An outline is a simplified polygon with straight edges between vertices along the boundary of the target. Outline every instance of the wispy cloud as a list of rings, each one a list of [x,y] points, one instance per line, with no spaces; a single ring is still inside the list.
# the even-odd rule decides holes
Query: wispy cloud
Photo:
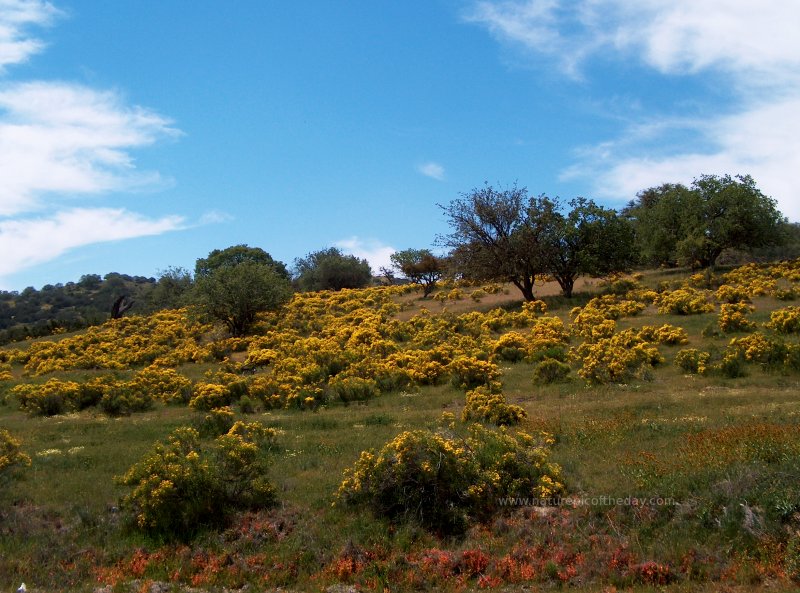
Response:
[[[12,220],[0,220],[0,252],[3,256],[0,260],[0,277],[9,275],[23,269],[57,258],[71,249],[97,243],[158,234],[183,228],[183,219],[174,215],[153,220],[122,209],[88,208],[77,208],[59,212],[53,216]]]
[[[445,178],[445,170],[443,166],[435,162],[428,162],[422,164],[417,167],[417,171],[421,174],[428,177],[442,182]]]
[[[361,238],[357,236],[353,236],[336,242],[335,241],[334,246],[342,250],[344,253],[354,255],[359,258],[366,259],[369,263],[374,275],[378,274],[381,267],[391,267],[391,263],[390,256],[398,250],[375,239],[365,238]]]
[[[164,183],[159,173],[137,171],[130,150],[152,144],[161,138],[178,134],[168,120],[143,108],[127,106],[116,93],[101,91],[68,83],[30,82],[7,85],[0,91],[0,215],[6,216],[38,210],[45,199],[61,199],[65,196],[128,190]]]
[[[28,34],[28,27],[33,26],[48,26],[60,12],[51,3],[38,0],[0,0],[0,73],[6,66],[24,62],[32,55],[41,51],[45,46],[44,42]]]
[[[168,119],[145,108],[129,105],[119,93],[62,81],[9,81],[0,83],[0,254],[0,278],[57,258],[71,249],[86,245],[163,233],[184,228],[184,219],[179,216],[152,218],[124,209],[81,206],[82,199],[107,193],[159,188],[171,182],[155,171],[142,171],[136,167],[133,151],[180,134]],[[44,48],[44,43],[30,35],[30,27],[47,25],[62,13],[50,3],[39,0],[0,0],[0,74],[6,74],[8,66],[21,63]]]
[[[580,176],[594,181],[597,194],[620,200],[631,199],[637,190],[668,181],[688,181],[703,173],[751,173],[765,192],[774,196],[785,214],[800,220],[800,204],[794,197],[795,175],[800,157],[800,126],[795,115],[800,104],[800,40],[795,23],[800,22],[800,4],[781,0],[766,0],[756,3],[746,0],[645,0],[636,3],[623,0],[534,0],[513,2],[477,2],[467,15],[467,20],[485,26],[495,37],[551,62],[567,76],[582,77],[586,61],[596,56],[608,60],[634,61],[668,77],[711,75],[718,86],[727,89],[736,107],[712,117],[692,119],[677,116],[681,110],[676,104],[673,114],[647,117],[631,122],[618,137],[575,151],[580,160],[562,174],[566,177]],[[694,139],[684,144],[670,143],[667,151],[657,138],[669,139],[678,130]],[[644,129],[652,135],[646,139],[641,135]]]

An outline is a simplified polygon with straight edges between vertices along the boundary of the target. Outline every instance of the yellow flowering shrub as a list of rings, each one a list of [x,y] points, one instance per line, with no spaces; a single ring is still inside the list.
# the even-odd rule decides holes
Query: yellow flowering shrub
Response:
[[[276,432],[257,423],[249,424],[238,422],[211,443],[203,442],[197,430],[186,427],[177,429],[163,442],[157,443],[151,451],[117,480],[121,484],[133,489],[120,500],[120,506],[134,527],[151,534],[169,538],[187,539],[204,527],[223,525],[234,511],[267,507],[274,503],[275,494],[266,477],[269,462],[267,454],[275,445]]]
[[[500,377],[500,372],[498,368],[494,363],[473,357],[463,356],[458,356],[448,364],[447,369],[451,376],[451,381],[454,386],[464,389],[472,389],[480,385],[486,384]]]
[[[779,367],[788,363],[794,364],[790,357],[794,355],[796,345],[786,343],[778,337],[770,336],[757,332],[746,336],[732,339],[726,349],[725,356],[729,361],[738,356],[747,362],[761,364],[764,368]]]
[[[750,297],[747,291],[740,286],[736,285],[723,284],[716,289],[715,296],[716,300],[721,303],[746,303],[750,302]]]
[[[7,480],[13,477],[16,471],[23,466],[29,466],[31,462],[30,457],[21,451],[21,444],[19,440],[12,436],[10,432],[4,429],[0,429],[0,487]]]
[[[11,367],[9,364],[0,362],[0,381],[9,381],[13,379],[13,376],[11,371]]]
[[[480,386],[466,393],[465,404],[462,414],[462,421],[478,421],[487,422],[497,425],[512,425],[518,423],[528,415],[519,405],[508,404],[503,394],[489,386]]]
[[[743,302],[738,302],[734,303],[724,303],[720,305],[720,309],[718,317],[718,323],[720,330],[727,333],[751,331],[756,328],[755,323],[748,320],[745,316],[755,310],[753,306]]]
[[[207,361],[212,358],[209,349],[200,345],[200,338],[211,328],[191,319],[186,310],[169,310],[159,312],[147,317],[133,316],[109,321],[102,325],[89,328],[83,333],[53,341],[38,341],[31,344],[26,351],[25,372],[31,375],[41,375],[57,371],[81,369],[97,369],[120,370],[153,364],[164,366],[175,366],[182,363]]]
[[[149,366],[136,373],[130,383],[131,388],[140,392],[147,393],[151,396],[166,403],[185,403],[189,401],[192,387],[192,381],[172,368],[164,368],[156,366]]]
[[[402,432],[379,451],[365,451],[354,465],[345,471],[344,478],[336,494],[337,504],[367,508],[377,515],[395,522],[415,521],[425,528],[444,534],[462,533],[472,522],[488,518],[499,509],[496,501],[499,496],[552,497],[563,491],[559,466],[548,461],[550,440],[548,435],[541,435],[538,439],[524,432],[511,433],[473,425],[467,438],[422,430]]]
[[[529,355],[529,343],[525,336],[517,332],[511,331],[500,336],[492,345],[492,352],[503,360],[514,362],[520,361]]]
[[[365,401],[373,398],[378,395],[378,390],[377,383],[373,380],[350,376],[337,376],[329,381],[328,387],[333,396],[346,403],[353,401]]]
[[[228,388],[224,385],[212,383],[197,383],[193,389],[192,396],[189,402],[189,406],[194,409],[200,411],[206,411],[227,406],[232,402],[231,394]]]
[[[668,324],[664,324],[660,326],[644,326],[638,331],[641,338],[649,342],[654,342],[667,345],[678,345],[688,343],[688,335],[685,329]]]
[[[21,408],[33,415],[50,416],[60,414],[77,409],[77,403],[80,398],[81,385],[74,381],[64,381],[56,379],[51,379],[43,384],[20,384],[13,387],[10,392],[17,398]]]
[[[642,338],[636,330],[628,329],[594,342],[586,342],[571,351],[573,359],[582,363],[582,367],[577,373],[589,382],[598,384],[624,381],[636,376],[644,369],[659,364],[664,360],[656,347]]]
[[[710,357],[710,353],[694,349],[682,349],[676,354],[675,361],[676,366],[689,373],[700,374],[705,374],[708,368],[708,364]]]
[[[658,312],[664,314],[691,315],[713,312],[714,308],[713,304],[708,301],[708,292],[691,288],[682,288],[672,291],[661,293],[655,303],[658,305]]]
[[[789,306],[784,308],[771,311],[770,320],[768,327],[782,334],[796,333],[800,333],[800,307]]]

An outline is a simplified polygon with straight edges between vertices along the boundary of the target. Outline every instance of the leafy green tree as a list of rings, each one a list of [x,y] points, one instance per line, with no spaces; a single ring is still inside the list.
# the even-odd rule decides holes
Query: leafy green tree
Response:
[[[713,266],[722,252],[728,249],[750,250],[782,244],[787,222],[779,211],[775,200],[763,194],[749,175],[732,177],[726,176],[704,175],[694,180],[690,188],[680,185],[667,185],[646,190],[637,196],[638,200],[629,205],[625,212],[633,221],[636,227],[638,241],[645,263],[664,265],[685,264],[696,268]]]
[[[558,202],[543,198],[538,201],[538,209],[532,206],[528,213],[529,225],[540,230],[541,251],[546,271],[558,281],[565,297],[571,297],[576,279],[583,275],[598,277],[629,269],[634,264],[634,232],[631,223],[617,215],[616,211],[598,206],[592,200],[580,198],[570,201],[571,211],[566,215],[561,213]]]
[[[408,249],[391,254],[390,259],[394,267],[411,282],[420,285],[423,289],[423,297],[427,297],[435,288],[437,282],[442,276],[444,272],[444,265],[442,259],[435,256],[428,249]]]
[[[290,275],[284,263],[273,259],[271,255],[262,249],[242,244],[226,248],[222,250],[217,249],[210,252],[208,256],[197,260],[195,268],[195,277],[200,278],[208,275],[213,271],[219,268],[233,266],[247,262],[265,265],[273,267],[278,274],[289,281]]]
[[[290,300],[292,293],[291,283],[274,265],[246,260],[239,263],[223,264],[196,278],[194,295],[199,305],[212,317],[224,322],[233,336],[243,336],[250,328],[259,312],[276,309]]]
[[[453,268],[463,276],[478,280],[494,280],[511,282],[520,290],[526,301],[534,300],[534,287],[537,277],[546,273],[545,261],[542,257],[540,239],[541,229],[531,225],[528,214],[532,211],[539,211],[552,206],[549,200],[541,198],[528,198],[526,189],[515,186],[507,189],[495,189],[487,184],[482,188],[477,188],[444,206],[440,205],[448,220],[453,233],[439,238],[439,243],[450,248]]]
[[[361,288],[369,285],[372,280],[372,272],[367,261],[352,255],[345,255],[338,248],[333,247],[310,253],[304,258],[295,259],[295,276],[298,287],[304,291],[333,290],[339,290],[347,288]]]
[[[194,284],[191,274],[189,271],[181,267],[170,267],[160,273],[157,281],[155,285],[147,296],[149,310],[158,310],[172,308],[178,308],[186,303]]]

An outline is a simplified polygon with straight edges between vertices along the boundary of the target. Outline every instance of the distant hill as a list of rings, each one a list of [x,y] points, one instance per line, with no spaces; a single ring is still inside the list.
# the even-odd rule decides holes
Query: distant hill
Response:
[[[65,284],[45,285],[39,290],[29,287],[20,292],[14,291],[0,291],[0,344],[47,335],[63,330],[70,331],[101,323],[109,319],[114,302],[122,296],[134,302],[131,313],[147,313],[177,304],[175,294],[165,294],[164,280],[116,273],[110,273],[102,277],[96,274],[83,275],[78,282],[69,282]],[[190,282],[187,277],[187,287]]]

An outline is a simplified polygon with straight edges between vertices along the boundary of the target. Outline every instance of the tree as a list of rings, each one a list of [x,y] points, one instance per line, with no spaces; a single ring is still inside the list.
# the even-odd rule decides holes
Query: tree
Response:
[[[273,265],[247,260],[238,263],[225,263],[196,278],[195,293],[198,303],[210,316],[224,322],[233,336],[243,336],[250,328],[259,312],[276,309],[290,300],[292,293],[290,281]]]
[[[478,280],[495,280],[511,282],[519,289],[527,302],[534,299],[533,289],[537,278],[547,272],[540,248],[540,229],[534,228],[530,223],[528,215],[531,210],[540,210],[550,207],[549,201],[541,198],[528,198],[526,189],[515,186],[508,189],[496,190],[487,183],[483,188],[475,189],[444,206],[440,205],[448,219],[453,232],[448,236],[439,237],[439,243],[452,249],[451,256],[454,269],[466,277]]]
[[[763,194],[749,175],[729,176],[704,175],[694,180],[690,188],[680,185],[666,185],[641,192],[636,201],[626,209],[626,213],[634,222],[637,232],[637,239],[648,262],[667,265],[684,264],[697,268],[713,266],[722,252],[728,249],[750,250],[782,244],[787,221],[779,211],[775,200]]]
[[[190,272],[182,267],[170,267],[165,270],[160,272],[158,279],[155,285],[147,296],[150,310],[156,310],[181,307],[183,305],[193,286],[193,280]]]
[[[423,298],[427,297],[435,288],[437,282],[442,276],[444,272],[443,260],[433,255],[428,249],[407,249],[395,253],[390,256],[393,266],[397,270],[411,282],[420,285],[423,289]]]
[[[272,267],[281,276],[289,281],[290,275],[284,263],[273,259],[271,255],[262,249],[244,244],[240,244],[221,250],[217,249],[210,252],[206,258],[196,260],[195,273],[196,278],[207,276],[213,271],[222,267],[229,267],[247,262],[266,265]]]
[[[361,288],[369,285],[372,280],[372,272],[367,261],[352,255],[345,255],[337,248],[333,247],[310,253],[304,258],[295,259],[295,273],[296,283],[302,291],[339,290],[347,288]]]
[[[570,201],[571,211],[565,215],[561,213],[558,202],[543,198],[538,201],[539,209],[531,207],[528,214],[529,225],[540,230],[540,247],[546,271],[558,282],[565,296],[571,298],[576,278],[583,275],[598,277],[628,269],[634,264],[634,231],[630,223],[617,215],[616,211],[598,206],[592,200],[580,198]]]

